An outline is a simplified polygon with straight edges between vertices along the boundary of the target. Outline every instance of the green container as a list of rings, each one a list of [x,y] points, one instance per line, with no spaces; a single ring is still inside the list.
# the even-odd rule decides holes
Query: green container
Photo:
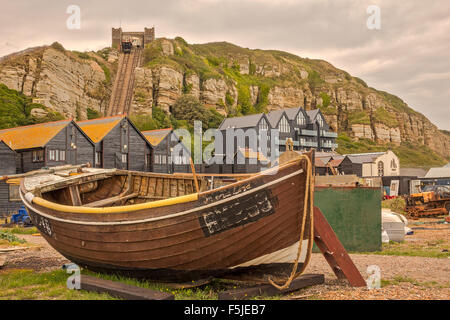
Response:
[[[318,187],[315,189],[314,200],[315,206],[319,208],[324,215],[343,245],[347,251],[354,252],[361,252],[380,251],[382,247],[381,236],[381,200],[382,194],[380,188],[355,187],[330,187],[326,188]],[[319,252],[318,248],[314,245],[314,252]]]

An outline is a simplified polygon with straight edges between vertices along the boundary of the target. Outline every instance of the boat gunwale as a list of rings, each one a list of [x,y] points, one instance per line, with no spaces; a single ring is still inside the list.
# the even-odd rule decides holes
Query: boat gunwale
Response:
[[[88,207],[63,205],[55,203],[34,195],[33,192],[25,192],[24,179],[21,180],[21,193],[23,193],[25,199],[30,203],[34,203],[45,208],[62,212],[70,213],[91,214],[106,214],[128,212],[138,211],[143,210],[162,207],[196,201],[201,197],[199,196],[207,195],[211,193],[235,187],[237,185],[244,184],[259,178],[264,175],[268,175],[271,171],[275,171],[275,175],[280,170],[295,165],[297,161],[292,161],[281,166],[277,166],[249,177],[250,178],[245,179],[214,189],[196,193],[160,200],[124,206],[114,206],[99,208],[94,208]]]

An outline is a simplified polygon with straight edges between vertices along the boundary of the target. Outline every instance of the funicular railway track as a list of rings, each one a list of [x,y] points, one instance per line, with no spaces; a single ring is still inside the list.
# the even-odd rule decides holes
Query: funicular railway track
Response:
[[[121,53],[119,59],[118,71],[113,88],[107,115],[110,116],[121,114],[128,114],[130,111],[134,88],[134,72],[135,68],[140,66],[142,53],[142,48],[133,48],[130,53]]]

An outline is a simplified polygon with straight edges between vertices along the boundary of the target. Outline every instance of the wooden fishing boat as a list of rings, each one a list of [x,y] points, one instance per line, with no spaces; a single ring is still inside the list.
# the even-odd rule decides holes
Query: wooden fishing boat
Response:
[[[134,277],[177,282],[190,281],[232,272],[254,270],[265,272],[272,270],[289,270],[295,265],[295,270],[309,259],[312,243],[312,189],[312,153],[258,174],[231,177],[234,182],[213,189],[211,180],[202,175],[194,176],[190,174],[171,175],[103,169],[83,168],[74,173],[69,170],[32,175],[21,180],[20,194],[33,222],[50,245],[68,259],[89,270],[121,274]],[[196,180],[200,191],[195,190]]]

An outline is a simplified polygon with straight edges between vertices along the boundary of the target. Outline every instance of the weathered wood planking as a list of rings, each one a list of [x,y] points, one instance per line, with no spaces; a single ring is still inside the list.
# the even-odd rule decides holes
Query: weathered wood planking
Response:
[[[310,286],[314,285],[323,284],[325,280],[323,274],[306,274],[300,276],[296,279],[292,281],[291,285],[286,289],[281,291],[269,284],[260,285],[248,288],[242,288],[219,292],[218,296],[219,300],[233,300],[246,299],[251,298],[257,296],[271,296],[283,294],[291,292]]]
[[[94,277],[85,275],[81,275],[80,284],[82,290],[100,293],[106,293],[114,297],[115,297],[127,300],[174,300],[174,295],[164,292],[134,286],[119,282],[101,279]]]

